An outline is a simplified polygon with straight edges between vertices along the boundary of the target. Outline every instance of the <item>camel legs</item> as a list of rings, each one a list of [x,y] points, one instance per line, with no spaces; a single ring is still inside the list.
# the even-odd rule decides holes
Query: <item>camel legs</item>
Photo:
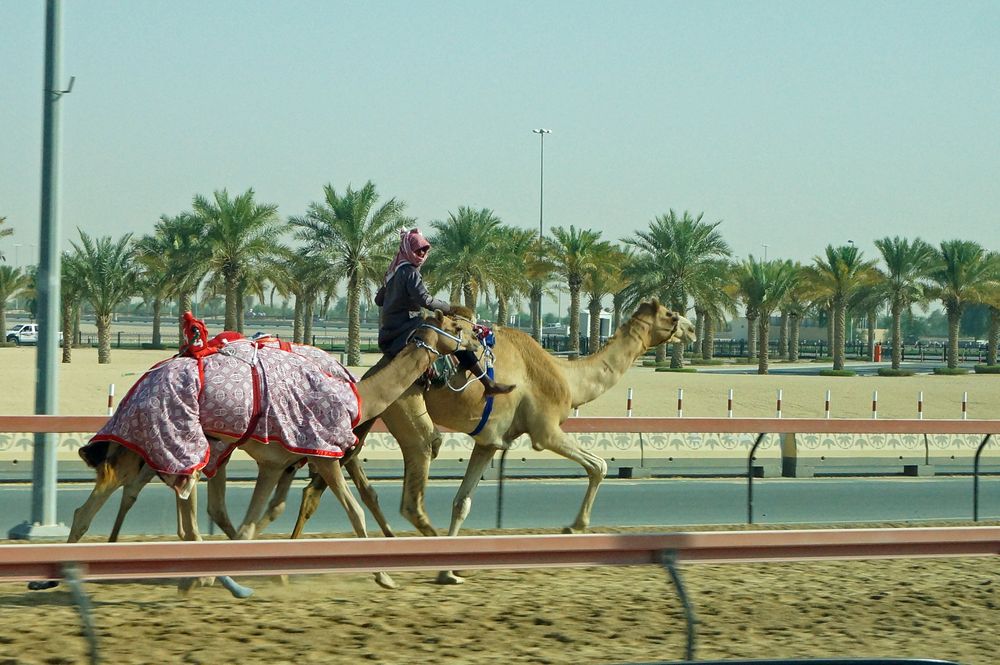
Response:
[[[607,463],[600,457],[582,449],[575,441],[557,428],[532,440],[543,448],[576,462],[583,467],[588,476],[588,486],[578,514],[573,524],[564,529],[564,533],[578,533],[584,531],[589,526],[592,507],[600,484],[607,473]]]
[[[198,526],[197,517],[197,491],[194,487],[189,495],[182,497],[179,493],[176,497],[177,527],[178,536],[181,540],[190,541],[202,541]],[[238,598],[246,598],[253,594],[253,590],[238,584],[230,576],[223,576],[218,578],[221,584],[234,596]],[[189,578],[181,580],[178,584],[178,591],[184,595],[196,586],[210,586],[214,578]]]
[[[376,490],[368,478],[357,456],[353,456],[346,462],[345,467],[360,495],[363,502],[378,523],[383,534],[387,537],[396,537],[387,521],[381,508]]]
[[[286,470],[286,465],[276,465],[258,460],[258,473],[250,501],[243,521],[237,533],[237,539],[244,540],[252,540],[256,533],[257,524],[263,517],[270,498]]]
[[[329,458],[313,458],[310,465],[326,482],[346,512],[357,536],[361,538],[367,538],[367,534],[364,514],[360,506],[348,488],[338,460]],[[396,584],[386,572],[375,572],[376,583],[385,588],[395,588]]]
[[[497,448],[491,445],[482,445],[477,442],[470,456],[464,477],[453,501],[452,515],[448,535],[456,536],[470,511],[472,503],[472,496],[479,483]],[[454,571],[440,571],[437,578],[437,584],[461,584],[464,580],[453,572]]]
[[[129,481],[125,483],[118,513],[109,538],[109,542],[117,542],[120,531],[126,515],[132,507],[137,499],[138,495],[141,491],[155,476],[155,471],[151,469],[148,465],[143,465],[137,474]]]
[[[295,464],[286,466],[278,481],[270,502],[262,518],[257,522],[256,529],[256,533],[260,534],[264,528],[283,514],[287,504],[287,498],[291,485],[294,480],[299,467]]]
[[[403,457],[404,467],[401,507],[401,513],[423,536],[437,536],[426,512],[424,499],[430,464],[440,445],[441,438],[428,414],[421,394],[403,396],[382,414],[382,419],[398,443]]]
[[[237,539],[237,532],[228,514],[225,501],[227,477],[227,464],[222,464],[217,469],[216,474],[207,480],[207,511],[210,518],[226,535],[230,539]]]

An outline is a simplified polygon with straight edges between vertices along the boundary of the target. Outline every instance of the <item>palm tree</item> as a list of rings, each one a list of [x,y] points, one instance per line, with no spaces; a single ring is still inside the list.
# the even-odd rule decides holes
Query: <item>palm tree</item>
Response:
[[[183,314],[188,311],[193,311],[193,297],[209,269],[212,249],[206,238],[208,226],[204,220],[193,213],[183,213],[173,217],[163,215],[154,227],[154,237],[158,238],[156,244],[160,246],[163,252],[163,263],[166,268],[165,280],[169,287],[169,296],[177,299],[178,311],[178,346],[182,346],[185,342],[183,331]]]
[[[847,306],[851,298],[858,289],[873,279],[874,261],[863,261],[861,252],[854,244],[836,247],[828,244],[824,254],[814,257],[810,278],[820,296],[829,301],[833,316],[833,370],[843,370],[845,361],[845,322]]]
[[[604,249],[600,240],[600,232],[582,229],[578,231],[572,224],[568,230],[561,227],[553,227],[552,232],[553,239],[548,242],[556,273],[565,280],[568,286],[570,298],[570,357],[577,357],[580,347],[579,332],[580,294],[586,274],[596,267],[597,258]]]
[[[501,221],[492,210],[485,208],[477,210],[461,205],[455,213],[450,213],[446,221],[434,221],[431,225],[437,232],[431,240],[434,250],[429,256],[426,269],[427,281],[440,287],[451,285],[457,287],[462,294],[465,306],[475,311],[479,295],[488,285],[491,273],[499,267],[497,252],[504,231]]]
[[[6,237],[12,235],[14,231],[12,228],[2,228],[6,222],[6,217],[0,216],[0,238]],[[0,261],[5,261],[6,258],[0,250]],[[2,330],[6,330],[5,325]]]
[[[793,288],[798,276],[791,261],[784,260],[758,261],[751,255],[748,260],[740,264],[737,268],[738,280],[745,285],[746,308],[757,313],[759,346],[758,359],[758,374],[767,374],[769,363],[769,338],[771,314],[783,304],[789,291]]]
[[[169,241],[163,233],[154,231],[154,234],[144,236],[135,243],[136,259],[142,271],[138,287],[147,303],[151,306],[153,317],[152,344],[154,348],[162,348],[161,329],[161,313],[163,303],[172,295],[173,287],[169,279],[171,270]]]
[[[919,238],[912,241],[897,237],[885,237],[875,240],[875,244],[881,254],[885,267],[879,271],[879,288],[884,292],[889,304],[891,319],[891,366],[895,371],[900,368],[902,357],[902,345],[901,322],[903,313],[910,311],[913,304],[925,300],[926,279],[936,259],[936,252],[932,246]]]
[[[967,304],[982,302],[986,300],[996,275],[994,261],[977,242],[964,240],[951,240],[941,242],[936,263],[929,273],[929,278],[933,285],[929,292],[932,296],[941,300],[948,318],[949,335],[947,367],[953,369],[957,367],[958,357],[958,343],[961,316]]]
[[[496,324],[500,326],[506,325],[509,315],[509,306],[512,301],[520,301],[520,296],[530,294],[531,283],[525,268],[525,257],[530,255],[533,247],[537,242],[537,236],[531,231],[513,227],[504,227],[499,231],[498,240],[495,248],[496,260],[488,279],[492,286],[497,299],[497,309]]]
[[[531,320],[532,335],[540,344],[542,340],[542,323],[541,304],[545,295],[551,293],[549,285],[556,272],[556,264],[551,252],[552,248],[551,242],[541,242],[536,239],[531,250],[524,258],[526,276],[529,282],[528,292],[531,311]]]
[[[6,316],[6,305],[9,300],[16,297],[28,287],[30,280],[29,276],[20,268],[11,266],[4,265],[0,267],[0,333],[7,331]]]
[[[782,310],[788,314],[788,362],[796,362],[799,357],[799,342],[802,319],[811,308],[810,302],[813,297],[812,284],[809,279],[810,271],[796,261],[792,266],[797,275],[794,286],[788,292]]]
[[[348,364],[357,366],[361,362],[360,345],[361,330],[360,307],[363,292],[367,292],[370,284],[380,282],[391,257],[390,253],[399,226],[414,221],[403,216],[405,204],[393,198],[377,208],[379,196],[373,183],[369,180],[360,190],[354,190],[349,185],[343,195],[339,195],[330,183],[324,187],[324,201],[311,203],[305,215],[291,218],[289,222],[296,230],[295,237],[306,242],[310,252],[325,259],[333,270],[347,279],[348,315]]]
[[[72,359],[72,349],[78,335],[81,303],[83,296],[83,273],[84,267],[79,258],[78,254],[63,252],[61,262],[61,313],[63,337],[62,363],[70,363]]]
[[[636,247],[644,256],[642,263],[646,269],[637,289],[645,295],[658,295],[681,315],[686,314],[689,295],[696,290],[696,285],[703,279],[713,260],[730,256],[730,248],[717,230],[721,222],[709,223],[702,222],[703,212],[693,218],[687,210],[680,217],[672,209],[666,214],[658,216],[650,224],[649,230],[636,232],[635,237],[624,239],[625,243]],[[671,367],[681,367],[683,358],[683,347],[674,344]]]
[[[110,327],[115,309],[135,294],[140,272],[136,262],[131,234],[126,234],[116,241],[109,237],[93,239],[81,230],[80,235],[80,245],[71,242],[75,253],[74,260],[80,263],[80,287],[84,297],[93,306],[98,334],[98,363],[105,364],[110,363]]]
[[[252,188],[232,199],[226,190],[216,191],[211,200],[199,195],[193,201],[194,212],[206,225],[206,240],[212,252],[209,267],[223,279],[225,291],[225,329],[240,331],[238,318],[238,302],[242,296],[240,289],[241,282],[257,265],[277,251],[281,227],[278,222],[277,206],[273,204],[259,204],[254,201],[254,191]]]
[[[588,353],[592,355],[601,349],[601,338],[600,338],[602,303],[604,297],[610,295],[621,289],[621,278],[624,261],[624,255],[620,249],[608,242],[602,242],[596,246],[594,256],[594,266],[586,272],[583,285],[583,290],[588,297],[587,309],[589,316],[588,345]]]
[[[733,270],[728,260],[716,259],[707,264],[701,278],[694,287],[692,294],[697,318],[699,322],[698,337],[702,359],[708,361],[713,360],[716,325],[725,321],[727,315],[735,314],[737,304],[726,288],[731,281]]]

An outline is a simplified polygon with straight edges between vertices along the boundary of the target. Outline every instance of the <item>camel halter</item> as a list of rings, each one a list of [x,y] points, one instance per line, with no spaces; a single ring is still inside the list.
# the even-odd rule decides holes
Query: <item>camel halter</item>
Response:
[[[423,348],[439,357],[453,353],[461,349],[463,343],[462,332],[460,328],[458,336],[456,336],[436,326],[427,323],[423,323],[415,329],[410,335],[409,341],[411,341],[419,348]],[[415,336],[416,331],[422,328],[426,328],[434,331],[439,335],[456,342],[456,347],[453,351],[446,353],[440,352],[420,338]]]

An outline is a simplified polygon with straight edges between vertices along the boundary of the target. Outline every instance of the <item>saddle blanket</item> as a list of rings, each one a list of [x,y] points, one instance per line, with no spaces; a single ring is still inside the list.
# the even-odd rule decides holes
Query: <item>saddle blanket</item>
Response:
[[[327,353],[314,347],[294,344],[280,348],[277,340],[256,341],[241,339],[227,344],[217,353],[200,358],[174,357],[151,368],[129,391],[105,426],[79,452],[86,461],[88,446],[100,441],[114,441],[140,454],[155,471],[186,476],[200,470],[211,477],[237,446],[235,441],[245,437],[264,443],[276,443],[295,453],[340,458],[358,442],[351,429],[358,424],[360,409],[355,377]]]

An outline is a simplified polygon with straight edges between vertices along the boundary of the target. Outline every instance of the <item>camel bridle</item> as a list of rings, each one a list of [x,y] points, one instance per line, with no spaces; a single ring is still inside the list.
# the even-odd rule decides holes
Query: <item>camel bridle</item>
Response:
[[[438,327],[428,323],[423,323],[415,329],[411,335],[410,339],[418,348],[422,348],[439,357],[456,352],[462,348],[463,343],[462,330],[459,328],[458,335],[454,335]],[[419,337],[415,336],[416,331],[424,328],[432,330],[439,335],[451,340],[457,343],[455,349],[446,353],[442,353]]]

